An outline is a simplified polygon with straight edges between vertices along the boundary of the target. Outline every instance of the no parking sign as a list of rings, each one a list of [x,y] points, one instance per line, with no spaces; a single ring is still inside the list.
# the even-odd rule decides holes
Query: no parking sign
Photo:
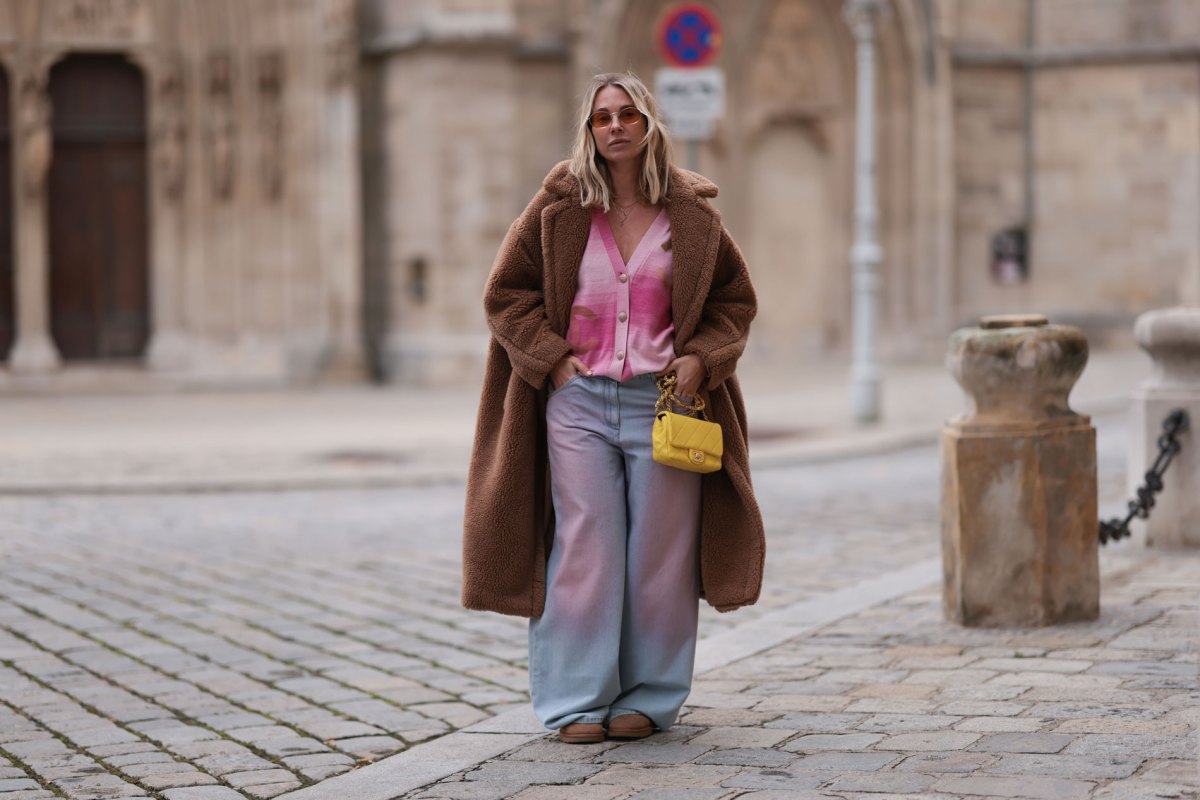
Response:
[[[660,24],[657,39],[661,55],[667,63],[679,67],[701,67],[711,63],[722,45],[721,27],[715,13],[705,6],[690,3],[673,6],[665,13]]]

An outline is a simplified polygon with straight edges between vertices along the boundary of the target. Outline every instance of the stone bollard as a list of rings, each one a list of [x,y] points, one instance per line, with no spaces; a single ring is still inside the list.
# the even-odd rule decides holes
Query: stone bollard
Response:
[[[946,363],[967,395],[967,414],[947,422],[942,435],[942,544],[944,568],[944,603],[947,619],[969,626],[990,627],[1038,626],[1095,619],[1099,611],[1099,576],[1095,432],[1088,417],[1076,414],[1068,407],[1068,395],[1088,360],[1087,340],[1077,328],[1047,324],[1046,318],[1034,315],[985,317],[978,328],[961,329],[952,335]]]
[[[1183,408],[1189,415],[1191,426],[1176,437],[1182,446],[1163,478],[1163,488],[1148,519],[1144,522],[1147,546],[1170,548],[1200,548],[1200,455],[1197,451],[1200,441],[1195,431],[1200,424],[1200,307],[1178,307],[1151,311],[1141,315],[1135,326],[1136,339],[1154,361],[1154,375],[1134,391],[1132,403],[1128,478],[1132,496],[1158,454],[1157,440],[1161,436],[1164,417],[1175,408]]]

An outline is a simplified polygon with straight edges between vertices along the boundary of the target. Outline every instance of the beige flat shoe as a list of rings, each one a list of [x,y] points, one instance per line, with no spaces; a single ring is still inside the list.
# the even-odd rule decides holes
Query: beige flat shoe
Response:
[[[654,727],[650,719],[639,713],[620,715],[610,720],[608,728],[608,739],[641,739],[650,736],[654,731]]]
[[[574,744],[601,743],[605,738],[605,730],[602,724],[596,723],[570,723],[559,730],[559,740],[565,743]]]

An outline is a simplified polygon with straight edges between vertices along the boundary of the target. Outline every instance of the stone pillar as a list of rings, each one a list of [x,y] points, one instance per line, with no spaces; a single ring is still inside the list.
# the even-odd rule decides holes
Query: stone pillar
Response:
[[[51,372],[60,367],[61,359],[50,333],[50,312],[48,245],[47,183],[52,154],[51,104],[47,91],[48,64],[38,64],[23,74],[17,73],[16,90],[12,95],[12,118],[16,120],[13,159],[13,188],[15,223],[16,291],[16,338],[9,357],[10,369],[16,373],[35,374]]]
[[[967,396],[968,413],[947,423],[942,434],[943,480],[941,509],[945,612],[948,619],[968,626],[995,627],[1037,626],[1095,619],[1099,610],[1099,576],[1095,432],[1088,418],[1069,409],[1068,394],[1083,370],[1089,353],[1085,336],[1072,326],[1047,325],[1044,316],[985,317],[979,328],[960,329],[951,337],[947,363]]]
[[[182,61],[178,56],[166,56],[157,61],[144,63],[142,68],[150,78],[151,162],[149,195],[154,201],[152,205],[152,335],[147,356],[148,365],[159,372],[184,369],[189,363],[189,340],[185,330],[183,265],[184,253],[184,212],[183,208],[188,144],[187,132],[184,73]]]
[[[1182,447],[1164,475],[1162,492],[1158,495],[1148,521],[1134,523],[1145,526],[1147,546],[1170,548],[1200,548],[1200,496],[1196,491],[1200,484],[1200,438],[1195,434],[1200,422],[1200,306],[1154,310],[1141,315],[1135,324],[1135,337],[1154,361],[1154,373],[1146,383],[1136,389],[1133,395],[1128,474],[1131,496],[1156,458],[1164,418],[1175,408],[1183,408],[1190,417],[1190,427],[1176,436]]]
[[[358,82],[358,45],[355,1],[337,0],[324,6],[325,92],[321,135],[320,180],[320,248],[327,292],[331,347],[325,378],[360,381],[366,373],[364,345],[362,281],[363,266],[362,243]]]

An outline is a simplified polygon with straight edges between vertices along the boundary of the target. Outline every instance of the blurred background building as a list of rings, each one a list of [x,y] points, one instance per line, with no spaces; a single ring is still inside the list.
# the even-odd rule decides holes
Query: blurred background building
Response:
[[[5,382],[99,370],[135,381],[296,382],[337,379],[440,383],[477,379],[487,336],[479,302],[484,280],[504,232],[555,163],[569,155],[582,84],[596,71],[633,69],[651,84],[663,62],[656,45],[658,22],[673,2],[638,0],[0,0],[0,355]],[[877,97],[883,353],[893,359],[940,353],[948,332],[984,313],[1027,311],[1082,325],[1095,341],[1127,336],[1135,315],[1150,308],[1200,301],[1200,0],[892,0],[879,20]],[[841,0],[707,0],[724,34],[715,64],[725,75],[725,113],[698,152],[698,168],[722,187],[717,204],[748,258],[761,298],[749,358],[769,365],[845,355],[850,331],[855,50]]]

